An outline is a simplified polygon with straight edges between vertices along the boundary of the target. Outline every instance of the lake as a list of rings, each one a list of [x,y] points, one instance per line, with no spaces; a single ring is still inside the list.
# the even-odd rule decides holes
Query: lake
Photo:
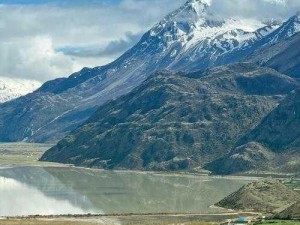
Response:
[[[47,167],[25,166],[17,166],[9,168],[0,168],[0,216],[41,215],[75,214],[96,213],[157,213],[161,212],[170,213],[178,213],[182,212],[197,213],[209,213],[220,212],[223,210],[209,207],[250,181],[252,179],[232,178],[228,177],[222,178],[203,176],[149,173],[130,172],[122,171],[116,172],[112,171],[94,170],[69,167]]]

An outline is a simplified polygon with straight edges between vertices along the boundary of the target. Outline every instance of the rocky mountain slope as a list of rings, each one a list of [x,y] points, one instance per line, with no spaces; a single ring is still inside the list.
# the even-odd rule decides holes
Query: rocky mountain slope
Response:
[[[282,73],[287,74],[292,77],[300,78],[300,48],[299,50],[300,42],[300,34],[298,33],[291,37],[282,41],[276,43],[271,46],[264,47],[259,49],[247,59],[251,62],[257,63],[260,65],[269,67],[273,68]]]
[[[140,84],[150,75],[157,70],[166,68],[173,71],[182,70],[186,72],[229,63],[239,61],[247,56],[258,48],[291,36],[299,31],[297,25],[299,21],[291,19],[281,26],[274,24],[264,24],[260,22],[251,23],[247,20],[231,19],[222,19],[212,13],[208,4],[201,0],[189,0],[186,4],[166,17],[145,34],[135,46],[113,62],[105,66],[93,68],[85,68],[67,78],[58,79],[45,83],[40,89],[35,92],[0,106],[0,141],[18,141],[23,140],[41,142],[54,142],[61,138],[89,118],[99,106],[108,101],[128,93]]]
[[[272,163],[275,159],[275,154],[270,151],[266,148],[260,144],[256,142],[250,142],[248,143],[234,148],[226,155],[212,162],[205,166],[206,169],[216,174],[233,174],[242,172],[257,171],[269,171],[272,167]]]
[[[244,186],[240,189],[222,200],[215,205],[217,206],[231,209],[247,211],[264,212],[272,213],[279,212],[285,209],[295,202],[299,201],[300,195],[296,192],[290,189],[280,182],[280,181],[268,179],[266,180],[262,180],[256,181]]]
[[[292,172],[292,173],[300,171],[300,99],[300,90],[298,89],[289,94],[286,99],[281,102],[277,107],[262,120],[260,124],[238,141],[236,145],[239,146],[234,149],[227,155],[207,165],[206,168],[217,173],[221,173],[226,174],[252,170],[255,171]]]
[[[288,219],[299,220],[300,218],[300,201],[296,203],[279,213],[274,217],[277,219]]]
[[[84,125],[78,128],[43,155],[42,160],[69,163],[77,165],[113,169],[123,169],[170,170],[193,169],[201,166],[227,153],[230,148],[252,128],[258,125],[263,118],[275,108],[282,95],[286,94],[298,87],[297,81],[274,70],[247,63],[240,63],[192,73],[173,73],[168,71],[155,73],[129,94],[103,105]]]
[[[6,102],[19,97],[27,94],[34,91],[40,87],[42,84],[36,81],[27,80],[19,79],[13,79],[4,77],[0,77],[0,103]]]

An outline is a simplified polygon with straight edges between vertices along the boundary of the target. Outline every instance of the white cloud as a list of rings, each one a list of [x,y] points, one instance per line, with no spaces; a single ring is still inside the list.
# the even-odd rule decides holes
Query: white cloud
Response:
[[[123,0],[120,4],[112,5],[91,4],[89,5],[57,5],[53,4],[31,5],[1,5],[0,10],[0,76],[6,76],[14,78],[26,78],[44,81],[58,77],[67,76],[85,66],[93,67],[105,64],[115,59],[138,40],[138,36],[143,33],[170,11],[180,6],[184,0],[179,0],[175,2],[172,0]],[[65,55],[63,51],[56,51],[59,49],[68,49],[82,50],[78,55],[69,53]]]
[[[242,17],[250,19],[269,20],[274,19],[281,20],[285,20],[296,13],[296,12],[300,10],[300,0],[225,0],[211,0],[211,10],[217,13],[220,17]]]
[[[74,63],[70,57],[66,57],[63,53],[57,52],[54,50],[53,43],[51,37],[45,36],[36,36],[31,39],[29,38],[21,40],[16,38],[16,41],[5,42],[0,45],[0,60],[1,64],[0,69],[0,74],[8,76],[20,77],[20,76],[24,75],[23,79],[24,78],[28,78],[37,80],[41,80],[53,77],[56,75],[67,74],[75,69],[74,67]]]

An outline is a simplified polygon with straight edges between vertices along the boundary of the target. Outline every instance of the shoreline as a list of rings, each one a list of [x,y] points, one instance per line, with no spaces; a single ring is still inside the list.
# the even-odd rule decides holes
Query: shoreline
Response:
[[[138,216],[147,217],[154,217],[158,216],[173,217],[179,217],[200,216],[221,216],[219,217],[226,216],[246,215],[251,216],[260,216],[261,214],[262,213],[254,212],[232,211],[227,211],[229,212],[211,213],[123,213],[117,214],[119,213],[105,214],[93,214],[89,213],[85,214],[72,214],[50,215],[38,215],[16,216],[0,216],[0,220],[10,220],[19,219],[23,220],[30,219],[68,219],[66,218],[72,219],[79,218],[83,219],[88,218],[108,218],[129,217],[140,217]]]
[[[111,170],[107,170],[99,168],[92,168],[80,166],[76,166],[72,164],[67,164],[52,162],[38,161],[46,149],[42,146],[51,146],[52,144],[31,143],[21,142],[0,142],[0,151],[2,146],[7,146],[8,149],[1,149],[6,151],[6,153],[1,153],[4,159],[2,163],[0,160],[0,169],[6,169],[20,167],[29,167],[52,168],[72,168],[93,171],[107,172],[126,173],[133,173],[146,174],[170,176],[198,176],[205,177],[203,176],[211,177],[217,179],[217,178],[238,179],[250,180],[270,177],[278,179],[295,178],[300,180],[300,174],[298,175],[292,174],[274,173],[270,171],[260,172],[255,172],[239,173],[230,175],[223,175],[213,174],[210,172],[205,170],[193,171],[161,171],[133,170],[123,169]],[[28,145],[29,150],[27,149],[24,153],[23,148],[27,146]],[[31,157],[28,159],[29,155]]]
[[[71,164],[53,163],[53,165],[49,164],[41,165],[42,164],[36,165],[28,165],[24,164],[16,165],[12,164],[12,165],[0,165],[0,170],[5,169],[21,168],[26,167],[49,168],[70,168],[82,170],[100,172],[123,173],[130,173],[150,175],[163,176],[179,176],[184,177],[188,176],[197,177],[197,176],[202,177],[207,177],[217,179],[229,179],[248,180],[252,180],[268,178],[281,179],[293,178],[300,181],[300,177],[295,177],[291,174],[262,174],[241,174],[225,175],[221,175],[208,173],[180,171],[157,171],[135,170],[129,170],[125,169],[113,170],[109,170],[77,166]]]

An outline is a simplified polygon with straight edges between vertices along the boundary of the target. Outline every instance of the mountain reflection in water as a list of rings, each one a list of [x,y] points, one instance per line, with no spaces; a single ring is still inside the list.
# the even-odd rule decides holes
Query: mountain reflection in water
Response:
[[[186,176],[163,174],[129,172],[121,171],[120,172],[72,168],[38,167],[16,167],[0,169],[0,216],[27,215],[42,214],[40,215],[59,214],[107,213],[147,213],[168,212],[172,213],[181,212],[194,212],[199,213],[220,212],[220,209],[215,209],[208,207],[213,204],[250,181],[242,179],[216,178],[204,176],[194,176],[190,175]]]

